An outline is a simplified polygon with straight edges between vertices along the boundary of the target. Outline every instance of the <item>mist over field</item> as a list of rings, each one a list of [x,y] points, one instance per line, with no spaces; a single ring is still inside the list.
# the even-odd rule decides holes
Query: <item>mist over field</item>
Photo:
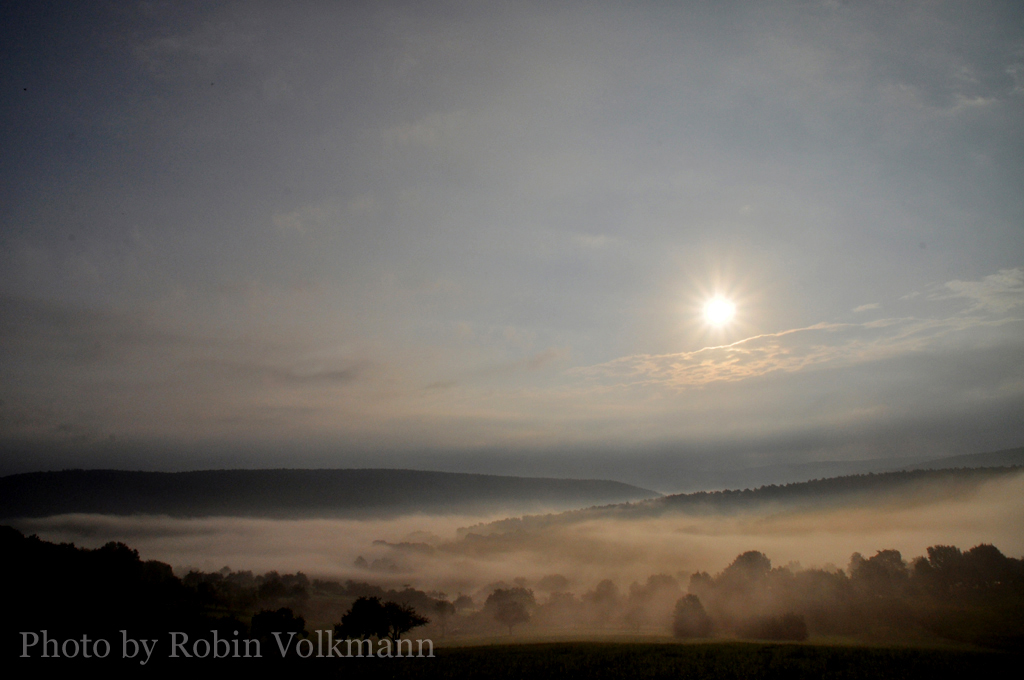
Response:
[[[929,545],[955,545],[965,548],[990,542],[1012,557],[1024,554],[1024,473],[1019,472],[976,484],[928,482],[894,496],[867,494],[860,502],[824,503],[803,509],[782,503],[726,513],[669,513],[661,516],[633,518],[572,513],[548,517],[547,525],[516,527],[499,516],[433,516],[412,514],[385,520],[200,518],[186,519],[152,516],[65,515],[13,522],[17,529],[53,541],[70,541],[93,548],[110,541],[122,541],[139,550],[143,558],[169,562],[181,576],[190,570],[215,571],[227,565],[233,570],[303,572],[312,577],[327,577],[469,594],[485,589],[491,583],[520,579],[533,588],[543,577],[558,574],[567,578],[567,590],[581,592],[608,578],[622,588],[658,573],[684,578],[696,571],[719,572],[739,554],[754,549],[767,555],[776,566],[798,563],[803,567],[846,567],[853,551],[869,555],[884,549],[898,549],[906,560],[923,554]],[[366,566],[354,566],[361,556]]]

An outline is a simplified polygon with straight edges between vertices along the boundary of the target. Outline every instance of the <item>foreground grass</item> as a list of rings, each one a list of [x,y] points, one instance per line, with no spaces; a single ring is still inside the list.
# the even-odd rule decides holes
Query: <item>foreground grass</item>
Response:
[[[438,648],[434,658],[291,658],[284,660],[270,656],[246,659],[157,659],[143,668],[135,660],[31,659],[9,658],[4,670],[15,670],[14,677],[79,675],[86,668],[107,678],[154,678],[170,680],[239,677],[249,680],[286,677],[363,679],[444,680],[464,679],[591,680],[699,680],[824,679],[833,680],[862,679],[934,680],[949,677],[1013,677],[1024,659],[1021,653],[957,649],[804,644],[782,644],[727,642],[698,643],[557,642]]]
[[[413,679],[484,678],[496,680],[526,678],[533,680],[574,678],[639,680],[669,678],[675,680],[784,678],[789,679],[902,678],[923,678],[950,677],[956,674],[973,677],[982,677],[1020,667],[1021,656],[1016,654],[940,649],[893,648],[754,643],[650,644],[568,642],[558,643],[447,648],[438,650],[436,658],[391,660],[349,659],[342,663],[341,674],[348,677],[403,678]]]

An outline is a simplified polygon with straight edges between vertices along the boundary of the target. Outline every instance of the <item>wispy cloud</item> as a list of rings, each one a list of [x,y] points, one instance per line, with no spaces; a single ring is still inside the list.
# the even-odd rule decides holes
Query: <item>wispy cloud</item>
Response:
[[[0,363],[0,383],[31,385],[17,394],[8,390],[0,406],[0,436],[41,436],[62,441],[97,440],[110,434],[164,427],[172,423],[190,422],[195,430],[201,421],[256,423],[269,418],[293,422],[297,412],[312,413],[312,409],[340,408],[337,399],[352,398],[352,393],[377,382],[379,366],[367,357],[346,354],[343,350],[318,351],[300,342],[273,345],[244,338],[223,339],[184,329],[171,332],[138,315],[108,312],[0,295],[0,353],[8,360]]]
[[[937,288],[929,297],[934,300],[963,299],[971,302],[968,311],[985,311],[993,313],[1007,313],[1024,305],[1024,268],[1004,269],[995,274],[987,276],[978,281],[966,281],[956,280],[950,281]]]
[[[967,309],[943,318],[906,317],[881,319],[860,323],[818,323],[810,326],[754,336],[727,345],[706,347],[693,351],[660,355],[640,354],[623,357],[602,364],[574,369],[570,372],[577,376],[625,385],[650,385],[684,389],[713,383],[745,380],[778,371],[795,372],[822,366],[850,365],[881,360],[904,354],[928,350],[950,335],[985,328],[998,328],[1024,319],[1009,314],[1024,304],[1024,269],[1000,270],[1000,272],[977,281],[950,281],[929,296],[929,300],[962,299],[969,301]],[[878,303],[859,307],[855,311],[879,308]]]

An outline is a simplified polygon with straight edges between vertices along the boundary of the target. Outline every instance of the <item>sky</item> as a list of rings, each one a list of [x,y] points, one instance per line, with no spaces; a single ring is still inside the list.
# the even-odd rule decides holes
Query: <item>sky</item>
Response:
[[[1022,446],[1024,436],[1024,7],[1014,2],[367,2],[133,2],[15,2],[0,8],[0,473],[80,467],[175,470],[209,467],[392,467],[607,478],[650,484],[688,466],[746,466],[837,460],[925,458]],[[701,309],[716,296],[735,304],[734,319],[709,325]]]

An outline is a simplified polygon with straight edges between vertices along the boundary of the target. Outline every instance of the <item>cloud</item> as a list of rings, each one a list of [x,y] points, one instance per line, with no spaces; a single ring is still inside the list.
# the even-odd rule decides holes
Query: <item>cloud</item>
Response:
[[[259,31],[252,26],[247,26],[236,17],[215,15],[194,29],[143,39],[134,46],[134,57],[155,78],[165,78],[181,73],[198,73],[208,75],[233,62],[252,63],[257,53],[254,49],[259,43]]]
[[[751,337],[727,345],[702,348],[694,351],[659,355],[641,354],[624,357],[594,366],[571,369],[572,375],[625,385],[649,385],[683,389],[719,382],[734,382],[776,372],[795,372],[826,366],[845,366],[877,361],[911,353],[935,349],[948,343],[951,336],[1016,324],[1024,319],[1006,315],[1024,304],[1024,269],[1000,270],[1000,272],[977,281],[950,281],[930,296],[930,300],[963,299],[969,303],[965,310],[945,318],[926,318],[912,317],[880,319],[862,323],[824,323]],[[880,307],[874,303],[856,308],[855,312]]]
[[[567,358],[569,354],[568,348],[550,347],[526,359],[524,365],[527,370],[538,370],[554,362]]]
[[[1007,313],[1024,305],[1024,268],[1001,269],[997,274],[989,275],[978,281],[968,281],[954,280],[946,283],[932,293],[930,297],[934,300],[961,299],[970,301],[968,312],[985,311],[993,313]]]
[[[345,366],[340,368],[306,367],[300,364],[280,365],[256,361],[211,360],[202,362],[204,369],[214,372],[227,379],[270,382],[286,385],[343,385],[358,379],[366,370],[368,364],[361,362],[344,362]]]
[[[298,343],[270,345],[244,338],[222,339],[183,329],[171,332],[140,316],[10,297],[0,297],[0,381],[8,387],[4,391],[4,408],[0,418],[4,438],[40,436],[51,441],[98,440],[112,432],[150,432],[185,427],[195,432],[211,423],[246,422],[252,425],[268,419],[294,424],[297,413],[311,413],[310,407],[339,409],[338,399],[357,384],[373,383],[378,366],[367,359],[351,356],[341,350],[314,352]]]
[[[859,313],[875,309],[879,309],[881,307],[880,303],[868,303],[857,307],[852,310],[855,313]]]

